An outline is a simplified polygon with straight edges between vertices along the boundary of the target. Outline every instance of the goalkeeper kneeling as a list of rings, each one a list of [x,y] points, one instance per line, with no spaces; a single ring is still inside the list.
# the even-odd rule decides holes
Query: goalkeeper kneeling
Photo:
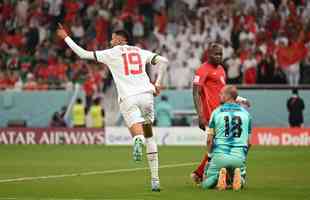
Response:
[[[223,104],[215,110],[212,113],[209,125],[207,147],[208,145],[208,152],[210,161],[205,169],[205,177],[202,183],[203,189],[216,188],[219,190],[224,190],[230,188],[234,190],[239,190],[245,185],[246,165],[246,159],[248,151],[250,147],[251,119],[250,114],[245,109],[235,102],[235,100],[238,95],[237,88],[233,86],[225,86],[221,92],[220,97]]]

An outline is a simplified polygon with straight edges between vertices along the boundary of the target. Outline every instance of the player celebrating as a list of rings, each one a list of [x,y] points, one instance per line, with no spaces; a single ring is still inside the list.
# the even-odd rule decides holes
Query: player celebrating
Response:
[[[214,110],[211,116],[209,127],[208,138],[207,142],[208,154],[213,156],[208,166],[205,171],[206,178],[202,183],[202,187],[206,189],[212,188],[217,184],[217,188],[220,190],[225,190],[227,186],[232,184],[233,190],[240,190],[245,183],[246,166],[245,164],[248,151],[251,145],[250,143],[251,125],[251,118],[248,112],[235,101],[238,95],[236,86],[226,86],[221,90],[220,98],[223,105]]]
[[[222,61],[222,48],[219,44],[215,43],[210,43],[207,50],[208,62],[203,63],[196,71],[193,82],[193,98],[199,121],[199,128],[205,131],[208,124],[212,111],[220,105],[220,99],[219,95],[221,90],[225,85],[226,75],[223,66],[221,65]],[[204,158],[201,162],[197,169],[191,174],[193,181],[198,184],[202,181],[204,170],[209,158],[207,153]],[[237,100],[239,103],[243,103],[249,105],[247,100],[239,96]]]
[[[116,31],[112,34],[112,38],[110,42],[111,48],[105,50],[95,51],[89,51],[85,50],[76,44],[68,35],[61,25],[59,23],[59,28],[57,31],[58,36],[63,39],[67,44],[80,58],[94,60],[106,64],[111,72],[118,91],[118,99],[120,110],[123,116],[133,138],[133,159],[136,161],[142,161],[142,152],[144,141],[146,144],[147,157],[151,173],[151,181],[152,191],[160,191],[160,185],[158,171],[158,151],[156,142],[152,130],[152,124],[154,120],[154,98],[152,94],[159,95],[160,91],[162,78],[168,63],[167,59],[151,52],[137,47],[128,45],[129,37],[128,33],[122,30]],[[151,84],[150,80],[146,72],[145,67],[147,63],[158,67],[158,75],[155,84]]]

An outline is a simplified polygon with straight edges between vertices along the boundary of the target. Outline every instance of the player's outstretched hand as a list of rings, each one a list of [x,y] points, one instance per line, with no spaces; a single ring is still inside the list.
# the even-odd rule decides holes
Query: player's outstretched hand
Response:
[[[207,123],[206,120],[202,119],[204,118],[199,117],[199,128],[204,131],[206,130]]]
[[[243,97],[238,96],[236,100],[238,104],[239,103],[241,105],[248,107],[252,106],[251,105],[249,100]]]
[[[241,103],[248,107],[251,107],[251,105],[250,101],[246,99],[246,100]]]
[[[64,40],[68,35],[66,31],[63,27],[62,24],[58,23],[57,35],[62,39]]]

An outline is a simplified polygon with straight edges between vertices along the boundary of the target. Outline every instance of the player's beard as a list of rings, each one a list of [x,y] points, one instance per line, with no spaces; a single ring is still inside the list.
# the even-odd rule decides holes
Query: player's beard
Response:
[[[113,44],[110,42],[110,46],[109,44],[110,48],[112,48],[117,45]]]
[[[220,58],[214,58],[214,63],[217,65],[221,65],[222,63],[222,59]]]
[[[116,41],[112,43],[110,41],[110,47],[112,48],[119,45],[124,45],[122,41]]]
[[[119,45],[119,41],[118,40],[114,40],[110,42],[110,47],[112,48],[118,45]]]

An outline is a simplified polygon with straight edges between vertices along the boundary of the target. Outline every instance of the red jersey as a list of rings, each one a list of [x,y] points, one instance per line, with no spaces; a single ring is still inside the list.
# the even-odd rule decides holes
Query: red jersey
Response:
[[[226,75],[223,67],[220,65],[216,67],[213,65],[209,64],[205,62],[196,70],[195,76],[193,82],[194,85],[198,85],[202,87],[202,91],[201,98],[203,110],[203,116],[207,122],[209,121],[212,111],[220,105],[220,99],[219,95],[221,90],[225,85]]]
[[[87,79],[84,84],[84,86],[83,84],[84,90],[86,94],[86,96],[92,96],[94,94],[95,90],[95,83],[94,79],[90,78],[92,79]]]

